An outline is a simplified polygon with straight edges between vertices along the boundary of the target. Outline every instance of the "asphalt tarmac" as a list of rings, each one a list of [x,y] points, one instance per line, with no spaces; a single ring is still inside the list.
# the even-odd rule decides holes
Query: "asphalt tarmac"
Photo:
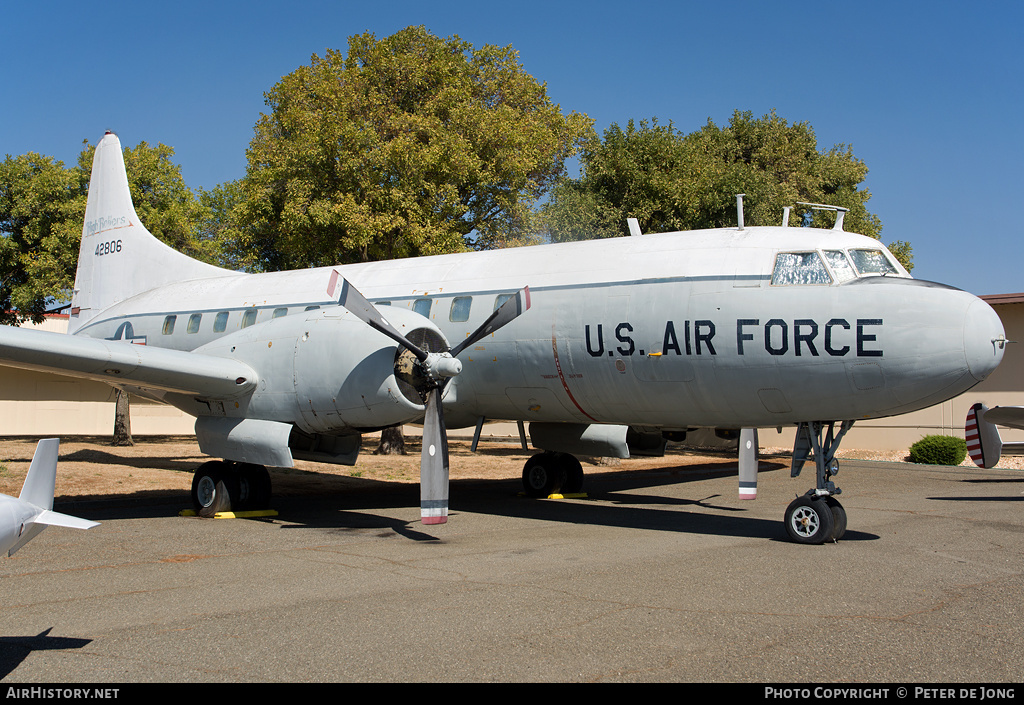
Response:
[[[762,463],[757,501],[738,500],[735,463],[609,474],[588,467],[587,499],[533,500],[518,496],[518,481],[460,481],[452,483],[452,516],[443,527],[418,523],[418,487],[373,483],[342,496],[278,498],[272,519],[202,519],[177,516],[185,500],[55,506],[103,523],[88,532],[51,527],[12,558],[0,559],[0,676],[4,683],[277,682],[640,682],[687,681],[782,683],[1018,683],[1024,681],[1024,519],[1024,473],[847,460],[837,478],[850,527],[841,542],[807,547],[788,542],[781,520],[788,501],[810,488],[812,477],[790,478],[786,458]]]

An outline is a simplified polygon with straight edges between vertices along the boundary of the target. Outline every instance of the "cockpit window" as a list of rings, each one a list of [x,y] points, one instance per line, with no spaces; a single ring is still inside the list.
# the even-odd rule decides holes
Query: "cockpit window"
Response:
[[[881,250],[856,249],[848,251],[859,274],[898,274],[897,270],[889,261]]]
[[[801,252],[799,253],[781,253],[777,255],[771,282],[772,285],[827,285],[831,284],[831,279],[817,252]]]
[[[857,275],[850,262],[843,251],[839,250],[825,250],[824,254],[826,261],[834,274],[838,283],[841,283],[856,278]]]

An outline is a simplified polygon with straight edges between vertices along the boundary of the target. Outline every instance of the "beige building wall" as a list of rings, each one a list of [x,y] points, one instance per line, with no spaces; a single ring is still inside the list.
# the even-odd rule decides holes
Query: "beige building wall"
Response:
[[[0,426],[5,436],[37,436],[112,435],[115,409],[114,389],[102,383],[2,366],[0,370]],[[132,435],[193,434],[194,418],[169,406],[147,402],[133,397],[130,406]],[[67,331],[68,315],[51,315],[41,324],[24,326],[62,333]]]
[[[845,438],[843,448],[850,449],[893,450],[905,449],[925,435],[939,434],[963,437],[966,414],[971,405],[980,401],[991,407],[998,405],[1024,405],[1024,294],[984,296],[1002,319],[1007,339],[1015,342],[1006,345],[1003,362],[989,378],[965,394],[936,406],[910,414],[878,420],[858,422]],[[6,435],[42,436],[47,435],[107,435],[112,433],[114,416],[114,392],[105,384],[10,368],[0,368],[0,426]],[[173,408],[133,398],[131,409],[132,433],[136,435],[193,434],[194,418]],[[761,429],[759,437],[761,447],[792,447],[795,428],[786,426],[781,434],[772,429]],[[516,425],[497,424],[485,427],[484,436],[517,438]],[[60,332],[67,330],[68,316],[50,316],[40,328]],[[1003,441],[1024,441],[1024,431],[1002,429]],[[406,426],[406,434],[419,433],[418,427]],[[452,435],[467,436],[474,430],[466,429]]]

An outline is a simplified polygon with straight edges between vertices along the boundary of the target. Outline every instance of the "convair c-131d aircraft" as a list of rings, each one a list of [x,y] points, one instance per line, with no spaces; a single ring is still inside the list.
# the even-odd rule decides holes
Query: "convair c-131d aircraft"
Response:
[[[119,139],[108,132],[96,147],[68,335],[8,327],[0,327],[0,364],[99,380],[174,406],[194,416],[200,449],[217,458],[196,470],[192,498],[198,506],[265,503],[270,491],[265,466],[290,467],[295,459],[354,464],[363,432],[422,421],[421,516],[425,524],[444,523],[449,509],[446,427],[469,427],[485,419],[529,422],[532,444],[543,451],[526,462],[523,481],[531,495],[578,489],[583,475],[574,454],[628,457],[631,443],[699,427],[747,430],[741,439],[740,489],[756,487],[756,441],[750,442],[754,428],[798,425],[793,475],[814,455],[817,486],[788,506],[786,530],[797,542],[820,543],[843,535],[847,515],[835,498],[836,449],[854,421],[911,412],[952,398],[983,380],[1002,360],[1003,327],[991,306],[967,292],[912,278],[875,239],[842,231],[841,209],[835,229],[744,227],[739,207],[737,228],[657,234],[261,274],[228,271],[190,259],[159,242],[146,230],[133,209]]]

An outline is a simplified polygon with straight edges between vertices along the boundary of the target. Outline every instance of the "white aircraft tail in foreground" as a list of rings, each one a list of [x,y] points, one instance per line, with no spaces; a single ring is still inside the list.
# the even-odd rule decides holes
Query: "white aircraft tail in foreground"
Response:
[[[50,525],[81,529],[90,529],[99,523],[52,511],[59,444],[59,439],[52,438],[39,441],[19,497],[15,498],[7,495],[0,495],[0,550],[10,556]]]

